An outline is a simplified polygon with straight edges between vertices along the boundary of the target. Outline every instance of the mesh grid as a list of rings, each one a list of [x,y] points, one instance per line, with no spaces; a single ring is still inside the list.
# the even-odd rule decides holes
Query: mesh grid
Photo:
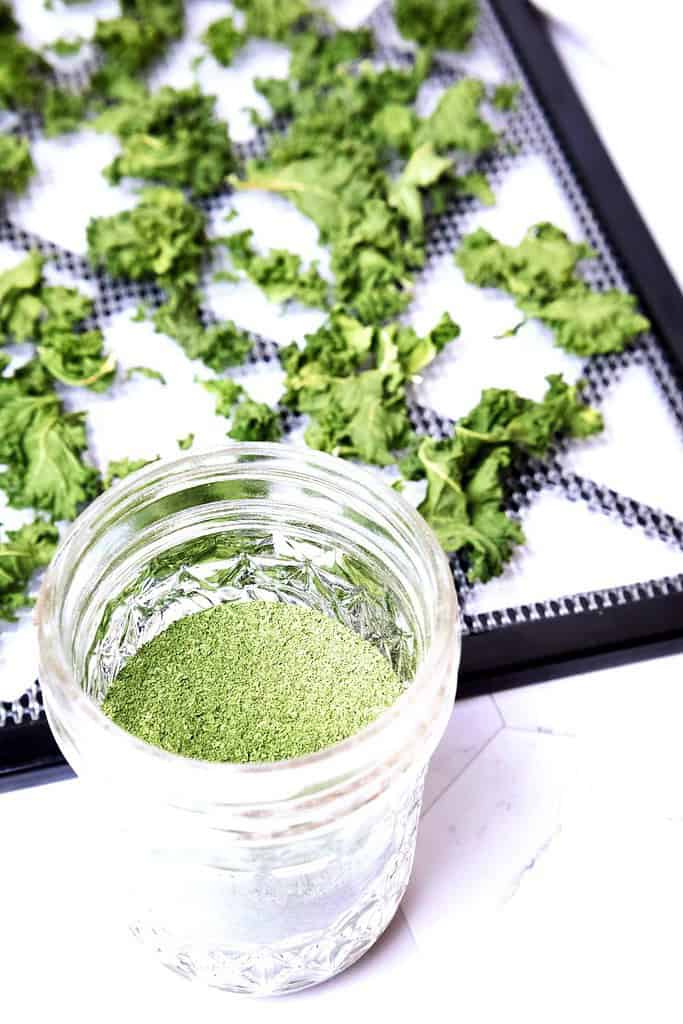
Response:
[[[465,633],[492,632],[507,624],[536,621],[683,592],[683,522],[676,515],[591,477],[572,466],[571,446],[560,442],[545,461],[522,460],[515,466],[508,487],[508,512],[523,520],[541,496],[554,495],[665,546],[671,553],[671,574],[627,584],[564,594],[558,580],[558,597],[535,600],[525,593],[524,552],[511,570],[517,581],[510,591],[516,597],[509,607],[484,608],[478,596],[483,588],[470,586],[459,557],[451,556],[451,564],[462,607]],[[488,72],[488,81],[519,81],[523,86],[517,110],[504,123],[502,146],[477,163],[487,174],[496,193],[530,160],[541,160],[564,198],[574,235],[584,236],[598,254],[585,276],[596,289],[630,286],[526,78],[511,46],[487,0],[482,0],[480,23],[469,55],[442,57],[436,64],[427,89],[435,94],[465,74]],[[590,358],[575,369],[586,383],[586,396],[594,405],[604,403],[634,366],[639,367],[650,377],[658,400],[668,410],[670,429],[680,443],[683,430],[683,394],[680,382],[658,338],[648,333],[625,353]],[[140,301],[154,306],[162,302],[162,293],[154,284],[116,281],[92,269],[85,258],[23,228],[17,218],[0,218],[0,240],[19,252],[37,248],[58,268],[73,278],[90,282],[95,287],[95,320],[104,328],[117,314]],[[420,318],[420,290],[431,285],[465,233],[481,220],[482,211],[475,199],[456,198],[442,215],[428,219],[427,263],[417,282],[415,303],[407,318]],[[400,66],[410,65],[411,49],[397,34],[388,1],[377,8],[369,20],[383,47],[380,60]],[[451,431],[454,417],[429,404],[430,384],[416,388],[410,400],[410,418],[416,430],[441,438]],[[31,684],[19,699],[0,704],[0,726],[12,727],[36,721],[43,712],[39,685]],[[255,331],[250,373],[276,363],[278,340]],[[219,218],[231,193],[229,188],[199,202],[209,218]],[[262,152],[266,136],[260,129],[252,140],[235,144],[240,161]],[[41,138],[39,118],[20,115],[15,128],[35,139]],[[301,419],[282,410],[283,425],[288,434],[300,433]],[[85,66],[76,77],[62,74],[63,84],[78,85],[92,68]],[[451,365],[440,360],[433,369],[448,383]],[[548,217],[526,210],[526,225]],[[208,303],[203,313],[207,323],[218,316]],[[433,320],[443,309],[429,308]],[[420,98],[429,103],[431,94]]]

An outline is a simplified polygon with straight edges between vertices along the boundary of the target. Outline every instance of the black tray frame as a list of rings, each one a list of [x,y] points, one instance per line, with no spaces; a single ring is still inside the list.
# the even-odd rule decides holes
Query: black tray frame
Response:
[[[547,20],[525,0],[491,0],[492,6],[539,101],[643,307],[667,351],[676,373],[683,378],[683,296],[595,129],[550,39]],[[577,613],[503,625],[490,632],[470,633],[464,637],[458,697],[463,698],[582,672],[683,651],[683,593],[670,593],[639,600],[634,592],[633,600]],[[69,773],[43,714],[38,721],[6,726],[0,738],[0,789],[66,777]]]
[[[550,38],[548,21],[525,0],[491,0],[491,4],[541,105],[607,237],[669,357],[676,375],[683,382],[683,296],[587,113]],[[683,593],[670,593],[637,601],[635,592],[633,603],[615,604],[581,613],[501,626],[491,633],[470,634],[464,640],[459,696],[464,697],[677,652],[683,650]]]

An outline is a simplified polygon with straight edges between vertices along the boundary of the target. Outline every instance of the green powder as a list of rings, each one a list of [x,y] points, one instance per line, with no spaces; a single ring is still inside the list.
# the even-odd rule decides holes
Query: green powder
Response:
[[[146,644],[128,661],[109,689],[102,706],[106,714],[121,727],[153,745],[189,757],[212,761],[246,762],[285,759],[320,750],[354,734],[394,702],[404,688],[387,659],[374,646],[338,622],[314,610],[278,602],[252,601],[224,604],[179,620]]]

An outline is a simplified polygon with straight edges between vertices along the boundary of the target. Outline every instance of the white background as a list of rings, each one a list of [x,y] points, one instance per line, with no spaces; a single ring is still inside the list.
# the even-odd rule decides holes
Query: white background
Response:
[[[352,1013],[363,1019],[412,1020],[416,1015],[471,1020],[616,1020],[626,1013],[634,1019],[680,1022],[683,1012],[679,981],[683,846],[683,758],[679,726],[683,713],[683,657],[669,658],[459,703],[430,771],[414,876],[400,914],[376,948],[347,973],[318,989],[278,1001],[250,1002],[189,984],[148,962],[125,937],[109,928],[105,884],[93,855],[79,782],[75,780],[0,796],[0,974],[4,1020],[108,1021],[215,1022],[227,1020],[346,1021]],[[610,150],[680,281],[683,276],[675,104],[680,92],[679,58],[666,60],[671,40],[679,40],[673,3],[637,5],[635,31],[627,32],[629,5],[604,2],[571,4],[578,22],[572,34],[558,26],[554,35]],[[568,4],[556,0],[557,13],[567,13]],[[536,558],[540,587],[544,560]]]

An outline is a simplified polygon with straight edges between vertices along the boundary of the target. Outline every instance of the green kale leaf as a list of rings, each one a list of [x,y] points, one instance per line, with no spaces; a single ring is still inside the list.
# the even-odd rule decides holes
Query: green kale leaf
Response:
[[[307,0],[235,0],[235,6],[245,13],[245,36],[250,37],[261,37],[282,42],[288,41],[292,29],[299,24],[308,22],[317,9]]]
[[[201,382],[204,388],[211,393],[216,395],[216,402],[215,411],[217,415],[228,417],[231,415],[236,405],[245,394],[243,387],[236,381],[231,378],[223,378],[215,380],[206,380]]]
[[[431,143],[437,151],[450,150],[459,150],[472,154],[478,154],[494,146],[498,140],[498,136],[489,123],[481,116],[480,108],[486,97],[486,89],[481,81],[471,78],[463,78],[444,92],[432,114],[421,123],[417,131],[416,144]]]
[[[395,369],[404,377],[409,379],[414,377],[430,364],[449,342],[457,338],[461,330],[448,313],[444,313],[433,329],[422,337],[411,327],[395,323],[377,329],[375,350],[378,367],[385,370]]]
[[[159,460],[161,456],[157,456],[150,459],[141,458],[137,459],[122,458],[124,459],[110,461],[105,472],[103,480],[103,488],[108,489],[117,481],[121,480],[133,473]]]
[[[134,92],[121,102],[107,108],[94,122],[95,130],[117,134],[122,144],[122,151],[104,171],[105,176],[116,185],[124,176],[162,182],[167,185],[188,188],[198,195],[207,195],[221,186],[234,166],[234,159],[226,125],[214,116],[215,97],[203,95],[197,87],[179,90],[165,86],[152,94],[142,91]]]
[[[184,0],[121,0],[121,16],[97,22],[93,40],[102,52],[103,65],[94,77],[93,86],[96,91],[108,95],[116,95],[126,88],[131,79],[146,69],[165,52],[169,44],[181,38],[184,27]]]
[[[281,363],[287,374],[286,385],[287,391],[283,400],[291,409],[300,410],[299,395],[312,391],[326,391],[329,378],[342,377],[354,374],[369,358],[373,344],[374,327],[365,326],[336,308],[325,323],[315,332],[306,336],[304,348],[300,349],[295,343],[281,347],[279,354]]]
[[[637,312],[635,298],[628,293],[614,289],[604,292],[593,291],[576,273],[578,261],[595,256],[592,249],[584,243],[572,243],[562,231],[551,224],[543,223],[530,228],[519,246],[506,246],[481,228],[464,238],[455,255],[455,262],[463,270],[466,280],[484,287],[497,287],[509,292],[516,300],[519,309],[528,317],[538,318],[554,330],[556,344],[568,351],[583,356],[620,351],[639,333],[649,328],[649,321]]]
[[[531,227],[519,245],[509,246],[499,242],[482,227],[464,238],[455,255],[455,262],[463,270],[466,280],[482,287],[496,287],[505,290],[518,299],[544,300],[555,296],[574,282],[577,263],[594,255],[593,250],[584,243],[573,244],[562,231],[550,223],[541,223]]]
[[[213,56],[220,64],[227,66],[231,64],[236,54],[244,45],[247,36],[236,28],[233,20],[229,15],[210,24],[202,37],[203,41]]]
[[[182,438],[177,439],[177,442],[179,449],[185,451],[190,449],[193,445],[195,438],[195,433],[190,433]]]
[[[130,380],[135,376],[141,376],[149,379],[158,381],[162,385],[166,386],[166,379],[160,371],[143,365],[130,367],[125,374],[125,379]]]
[[[44,58],[21,42],[11,33],[4,32],[0,34],[0,108],[38,110],[43,99],[46,81],[51,74],[51,68]]]
[[[42,274],[44,259],[38,252],[32,252],[19,264],[0,275],[0,343],[30,341],[36,342],[38,358],[45,368],[58,380],[67,385],[89,387],[100,392],[110,385],[114,376],[115,362],[103,354],[103,337],[99,330],[83,330],[82,321],[92,314],[93,302],[75,289],[43,285]]]
[[[197,285],[199,269],[206,243],[204,215],[188,201],[180,191],[166,188],[144,189],[136,208],[108,217],[90,219],[87,232],[90,259],[97,266],[104,266],[113,276],[140,279],[157,277],[162,284],[168,283],[175,288]]]
[[[491,188],[487,176],[481,172],[477,171],[472,171],[455,178],[455,188],[458,193],[477,198],[483,205],[488,207],[495,205],[495,196]]]
[[[260,403],[250,399],[246,399],[237,406],[232,418],[231,427],[227,435],[238,441],[257,441],[266,442],[278,441],[282,436],[282,425],[277,412],[264,403]]]
[[[79,53],[85,41],[83,38],[78,37],[71,39],[61,37],[48,44],[46,48],[61,57],[67,57]]]
[[[247,333],[232,321],[224,321],[204,326],[201,319],[196,293],[180,290],[171,292],[170,299],[155,312],[153,319],[156,329],[178,341],[190,359],[200,359],[209,367],[217,372],[221,372],[229,367],[241,365],[253,349],[253,342]]]
[[[405,38],[414,40],[420,44],[441,49],[462,50],[467,47],[476,28],[478,17],[478,0],[396,0],[395,7],[396,22],[401,33]]]
[[[37,295],[41,284],[44,259],[38,252],[32,251],[22,262],[0,274],[0,344],[16,341],[21,342],[31,338],[35,330],[36,324],[42,312],[42,305]]]
[[[42,110],[43,116],[43,128],[46,136],[52,137],[74,131],[81,125],[87,112],[88,100],[85,95],[57,87],[51,86],[46,91]]]
[[[388,465],[394,462],[393,450],[406,446],[411,435],[411,430],[405,399],[405,386],[403,380],[393,372],[380,369],[370,369],[351,377],[330,379],[323,395],[312,390],[299,393],[299,409],[312,415],[312,420],[305,433],[306,443],[311,447],[347,458],[358,458],[371,464]]]
[[[12,531],[7,531],[7,540],[0,543],[0,619],[11,622],[16,621],[18,609],[34,604],[27,592],[31,578],[36,570],[48,564],[54,553],[58,539],[58,531],[52,524],[37,520]]]
[[[427,141],[412,154],[400,176],[392,182],[388,194],[388,204],[399,211],[409,224],[412,234],[418,239],[422,240],[424,227],[422,198],[420,190],[432,185],[453,167],[451,160],[437,155],[432,144]]]
[[[315,262],[304,272],[301,268],[302,261],[299,255],[283,249],[273,249],[265,255],[257,254],[251,243],[253,232],[249,229],[221,239],[230,252],[233,265],[246,273],[248,277],[264,291],[268,298],[275,302],[284,303],[295,300],[307,305],[324,308],[328,305],[329,283],[319,274]]]
[[[232,180],[236,188],[266,190],[284,195],[318,226],[321,242],[330,246],[336,301],[367,323],[381,322],[399,314],[411,299],[413,277],[425,260],[421,235],[421,192],[433,186],[442,166],[428,149],[395,181],[393,162],[397,153],[412,153],[419,120],[406,106],[414,101],[429,66],[421,59],[409,70],[386,68],[378,71],[362,63],[355,74],[338,74],[336,60],[354,56],[373,41],[367,36],[335,34],[318,47],[308,39],[297,68],[298,79],[284,84],[277,80],[256,83],[277,111],[293,117],[286,133],[272,136],[266,157],[248,164],[246,180]],[[431,179],[432,186],[420,184]]]
[[[0,476],[0,485],[13,507],[33,507],[46,512],[55,520],[69,520],[75,517],[81,505],[99,492],[100,480],[95,469],[83,462],[82,455],[87,445],[84,413],[65,413],[47,372],[41,363],[35,360],[26,364],[9,377],[0,377],[0,460],[7,466]]]
[[[478,405],[464,418],[457,423],[452,437],[445,440],[422,438],[414,444],[400,465],[404,476],[410,479],[427,478],[427,492],[418,510],[433,529],[446,551],[463,551],[469,562],[469,579],[484,581],[500,573],[517,545],[524,541],[522,528],[505,513],[505,473],[518,450],[539,456],[545,454],[554,438],[561,432],[573,437],[586,437],[602,429],[601,415],[581,402],[579,388],[567,385],[558,374],[548,377],[549,386],[542,402],[535,402],[509,390],[489,389],[484,391]]]
[[[553,329],[558,346],[577,355],[586,356],[621,351],[638,334],[650,328],[649,320],[636,311],[636,300],[633,295],[616,289],[600,292],[594,291],[582,282],[578,282],[567,290],[547,303],[519,302],[520,309],[528,315],[536,317]]]
[[[354,30],[339,30],[331,34],[323,34],[313,31],[301,31],[293,35],[288,41],[291,51],[289,77],[302,86],[325,86],[336,77],[340,69],[370,55],[374,49],[374,39],[371,30],[363,28]]]
[[[521,87],[519,83],[504,83],[495,87],[491,101],[494,107],[504,112],[509,112],[515,110],[517,106],[518,98],[521,92]]]
[[[396,323],[379,328],[365,326],[338,309],[318,331],[306,337],[303,350],[293,344],[280,350],[281,362],[286,372],[284,404],[296,411],[309,414],[311,420],[304,438],[311,447],[339,455],[381,465],[391,464],[394,460],[393,452],[407,445],[412,436],[406,403],[406,386],[460,331],[447,313],[430,332],[422,338],[410,327]]]
[[[29,181],[36,171],[30,152],[28,141],[24,138],[9,134],[0,133],[0,195],[5,192],[22,193],[26,190]]]

